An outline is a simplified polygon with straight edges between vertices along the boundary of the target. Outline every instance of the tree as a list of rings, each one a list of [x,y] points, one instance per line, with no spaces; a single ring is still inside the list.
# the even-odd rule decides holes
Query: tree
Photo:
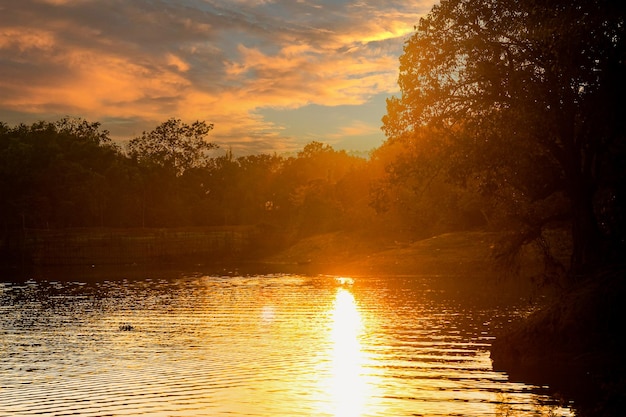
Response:
[[[423,129],[409,140],[389,140],[373,152],[369,170],[377,170],[378,174],[371,188],[371,205],[376,211],[390,226],[395,225],[399,239],[408,239],[423,238],[447,232],[472,229],[486,226],[493,216],[482,196],[471,191],[472,187],[464,187],[447,179],[445,169],[445,155],[441,146],[436,146],[439,139],[436,132]]]
[[[197,181],[199,176],[197,170],[206,168],[211,160],[209,152],[217,148],[216,144],[207,141],[206,137],[214,126],[203,121],[197,121],[190,125],[184,123],[179,119],[171,118],[149,132],[144,131],[141,136],[131,140],[128,145],[128,155],[139,171],[139,195],[143,226],[178,226],[190,224],[192,217],[197,217],[192,212],[196,204],[188,203],[189,198],[202,192],[202,182]]]
[[[110,147],[116,150],[118,150],[109,137],[110,133],[108,130],[102,130],[100,122],[89,122],[81,118],[65,117],[54,123],[54,126],[59,133],[71,137],[77,142],[89,143],[97,146]]]
[[[347,174],[365,163],[363,159],[349,155],[343,150],[337,151],[330,145],[314,141],[306,145],[296,158],[289,160],[284,169],[283,175],[290,183],[288,198],[289,205],[293,210],[295,227],[301,235],[332,231],[336,230],[346,225],[346,205],[353,205],[355,201],[345,201],[338,192],[342,179],[346,178]]]
[[[190,125],[184,123],[179,119],[171,118],[160,125],[150,132],[143,132],[141,136],[131,140],[128,145],[129,155],[143,164],[151,164],[175,171],[177,175],[182,175],[186,169],[205,166],[209,158],[208,152],[219,147],[215,144],[205,141],[206,137],[213,128],[213,124],[208,124],[203,121],[197,121]]]
[[[612,224],[603,230],[603,212],[618,212],[624,198],[624,167],[617,162],[625,159],[625,119],[622,114],[626,103],[626,3],[609,0],[519,0],[444,0],[421,19],[415,33],[406,43],[400,61],[399,84],[403,95],[389,99],[383,128],[390,139],[409,141],[425,128],[442,131],[448,174],[458,179],[477,178],[482,190],[507,196],[511,205],[518,206],[525,229],[520,243],[541,238],[544,229],[560,221],[569,221],[573,246],[570,268],[571,276],[575,277],[604,263],[614,261],[624,247],[623,224]],[[554,203],[563,200],[568,204]]]
[[[90,123],[81,119],[65,118],[54,123],[46,122],[36,122],[30,126],[20,125],[12,128],[0,123],[0,216],[5,229],[102,225],[112,203],[109,193],[110,185],[106,175],[124,159],[119,150],[111,141],[106,130],[100,130],[100,123]]]

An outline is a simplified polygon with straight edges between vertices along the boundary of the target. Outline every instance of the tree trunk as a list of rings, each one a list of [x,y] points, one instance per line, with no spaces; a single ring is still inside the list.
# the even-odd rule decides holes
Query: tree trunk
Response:
[[[570,278],[575,282],[582,280],[590,273],[594,271],[600,264],[602,256],[602,237],[597,224],[595,213],[593,207],[593,187],[586,185],[580,184],[571,192],[572,204],[572,252],[570,268]]]

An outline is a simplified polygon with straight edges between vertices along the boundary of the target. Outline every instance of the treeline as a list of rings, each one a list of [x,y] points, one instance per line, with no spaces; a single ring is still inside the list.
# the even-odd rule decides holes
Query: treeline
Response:
[[[65,118],[59,121],[13,126],[0,124],[0,216],[4,235],[25,229],[83,228],[88,227],[132,228],[195,227],[230,225],[256,225],[285,231],[296,237],[338,230],[349,230],[404,239],[425,236],[444,231],[485,225],[490,212],[476,196],[429,174],[428,185],[397,179],[397,161],[404,151],[391,145],[375,150],[367,161],[319,142],[311,142],[295,156],[268,154],[236,156],[209,141],[211,125],[201,121],[189,125],[177,119],[171,119],[133,139],[124,147],[114,143],[100,124],[78,119]]]

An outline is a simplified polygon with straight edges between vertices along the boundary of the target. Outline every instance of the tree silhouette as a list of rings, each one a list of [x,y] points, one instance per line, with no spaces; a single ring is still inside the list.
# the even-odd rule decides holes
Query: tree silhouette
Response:
[[[616,162],[624,159],[625,124],[622,114],[626,104],[626,7],[624,3],[607,0],[508,1],[504,0],[444,0],[419,22],[414,35],[407,41],[400,62],[401,97],[388,100],[384,129],[389,139],[411,141],[426,127],[446,132],[441,137],[449,173],[458,179],[477,178],[482,190],[507,196],[525,227],[519,243],[541,238],[544,229],[564,220],[570,221],[573,244],[571,273],[573,277],[614,258],[623,248],[622,225],[614,223],[603,232],[598,207],[607,212],[619,211],[615,205],[624,198],[624,168]]]
[[[143,164],[152,164],[173,170],[180,176],[185,170],[206,165],[208,158],[208,151],[217,148],[216,144],[205,141],[206,137],[213,128],[213,124],[208,124],[203,121],[197,121],[190,125],[184,123],[179,119],[171,118],[158,126],[150,132],[143,132],[141,136],[131,140],[128,145],[129,155]]]
[[[37,122],[30,126],[20,125],[13,128],[3,125],[0,134],[0,212],[5,230],[28,227],[57,227],[103,225],[110,184],[107,183],[106,176],[111,173],[123,158],[119,150],[110,140],[106,130],[100,130],[100,123],[90,123],[80,119],[65,118],[55,123]]]

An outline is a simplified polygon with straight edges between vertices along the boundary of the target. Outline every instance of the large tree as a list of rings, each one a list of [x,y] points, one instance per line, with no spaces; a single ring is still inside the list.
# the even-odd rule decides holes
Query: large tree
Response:
[[[419,23],[414,34],[406,43],[400,62],[399,84],[402,94],[389,100],[383,127],[390,141],[413,141],[425,127],[442,133],[438,146],[444,148],[449,173],[457,178],[479,180],[482,190],[507,191],[510,204],[525,207],[517,211],[526,227],[523,242],[540,237],[543,230],[558,221],[570,222],[573,245],[570,276],[576,276],[618,256],[624,245],[623,220],[618,214],[623,210],[625,170],[622,164],[625,159],[626,57],[626,3],[612,0],[442,0]]]
[[[145,164],[158,166],[175,171],[177,175],[182,175],[185,170],[205,166],[210,158],[207,152],[219,146],[206,140],[207,135],[213,128],[213,124],[209,124],[203,121],[197,121],[189,125],[178,119],[172,118],[158,125],[154,130],[148,132],[144,131],[141,136],[131,140],[128,145],[129,155],[134,159]]]

